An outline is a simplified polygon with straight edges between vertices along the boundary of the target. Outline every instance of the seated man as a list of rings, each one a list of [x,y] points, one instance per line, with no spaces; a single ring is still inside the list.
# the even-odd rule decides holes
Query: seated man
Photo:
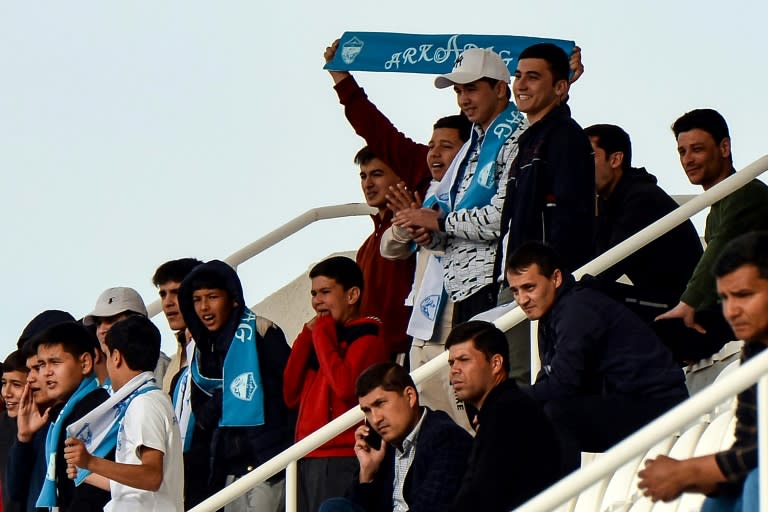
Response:
[[[596,191],[598,198],[598,209],[595,256],[603,253],[679,207],[676,201],[657,185],[657,178],[642,168],[632,167],[632,147],[629,135],[617,125],[597,124],[584,129],[594,149]],[[676,304],[703,252],[698,235],[691,221],[688,220],[597,276],[606,286],[605,291],[650,322],[659,314]],[[631,280],[631,286],[615,281],[624,274]]]
[[[541,368],[534,384],[524,391],[544,406],[544,410],[561,431],[571,463],[577,462],[580,451],[602,452],[664,412],[688,397],[682,370],[674,361],[670,352],[649,326],[624,306],[598,291],[575,282],[573,275],[563,272],[563,266],[554,250],[539,242],[527,242],[510,255],[506,268],[506,276],[515,299],[530,320],[539,320],[538,340]]]
[[[479,411],[474,420],[477,431],[469,458],[468,467],[454,502],[447,510],[458,512],[473,510],[488,512],[505,512],[516,507],[546,488],[564,475],[560,444],[554,427],[536,402],[524,394],[509,377],[508,346],[504,334],[490,322],[470,321],[455,327],[446,341],[449,357],[451,380],[458,397]]]
[[[405,369],[395,363],[385,362],[370,367],[357,379],[356,390],[360,406],[366,416],[366,423],[356,429],[354,450],[360,465],[359,476],[350,493],[350,498],[336,498],[326,501],[320,509],[321,512],[388,512],[406,510],[413,512],[441,512],[449,506],[461,481],[472,442],[471,436],[454,422],[443,412],[420,406],[418,392],[412,379]]]
[[[712,205],[706,220],[705,239],[707,246],[676,306],[658,317],[657,331],[670,346],[678,359],[684,361],[696,361],[716,353],[725,343],[734,339],[733,333],[724,318],[719,304],[712,269],[715,261],[725,245],[732,239],[745,232],[768,229],[768,186],[756,178]],[[735,173],[729,131],[726,121],[717,111],[710,109],[698,109],[687,113],[676,120],[672,127],[676,139],[680,162],[690,182],[701,186],[705,192]]]
[[[760,510],[758,503],[758,454],[756,405],[758,385],[753,385],[738,395],[735,441],[729,449],[714,454],[683,460],[677,460],[662,456],[646,461],[644,470],[640,472],[639,489],[654,500],[671,501],[686,491],[710,495],[701,510],[708,512],[724,511],[747,512]],[[768,232],[755,232],[739,236],[726,245],[714,266],[717,290],[722,302],[723,313],[739,339],[746,341],[741,360],[746,361],[762,352],[768,344]]]
[[[216,491],[236,480],[290,446],[295,428],[295,417],[287,408],[282,398],[283,374],[290,350],[281,329],[268,320],[256,316],[245,304],[241,283],[234,269],[222,261],[214,260],[195,267],[184,280],[179,292],[179,305],[186,324],[197,345],[190,367],[192,374],[191,404],[198,427],[210,436],[210,468],[209,479],[212,491]],[[271,512],[282,510],[284,501],[284,473],[280,472],[225,507],[225,511]]]
[[[336,255],[319,263],[310,270],[312,306],[316,313],[295,340],[285,369],[283,395],[288,408],[298,411],[295,440],[299,441],[356,406],[355,381],[364,370],[373,364],[387,360],[390,354],[381,338],[381,323],[377,318],[360,316],[360,303],[364,287],[362,270],[352,259]],[[354,431],[350,429],[311,452],[299,461],[299,485],[298,502],[300,511],[313,512],[328,498],[342,494],[354,475],[357,465],[352,447],[354,443]]]

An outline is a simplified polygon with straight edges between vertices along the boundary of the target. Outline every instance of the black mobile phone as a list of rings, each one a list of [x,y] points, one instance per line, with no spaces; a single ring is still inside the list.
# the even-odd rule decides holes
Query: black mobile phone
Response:
[[[382,439],[379,433],[369,424],[368,424],[366,419],[365,424],[369,426],[369,431],[368,435],[364,438],[367,444],[373,448],[373,449],[377,450],[381,449],[381,445]]]

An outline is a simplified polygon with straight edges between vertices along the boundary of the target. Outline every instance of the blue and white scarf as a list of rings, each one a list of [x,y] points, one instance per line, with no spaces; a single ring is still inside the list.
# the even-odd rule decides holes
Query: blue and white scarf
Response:
[[[496,177],[496,162],[498,155],[508,138],[517,131],[520,126],[525,120],[513,102],[509,102],[505,110],[496,117],[483,136],[483,140],[479,142],[479,135],[474,128],[471,137],[462,147],[452,162],[443,178],[434,189],[434,199],[429,196],[425,199],[425,207],[436,203],[445,214],[463,209],[470,209],[489,205],[492,198],[497,192],[498,185]],[[471,182],[459,201],[456,204],[456,195],[466,168],[470,164],[468,159],[478,144],[480,144],[477,166]]]
[[[191,364],[187,364],[180,372],[173,391],[172,400],[176,417],[180,428],[182,445],[184,453],[188,452],[191,445],[195,419],[191,406],[191,394],[192,378],[190,370]],[[187,361],[190,362],[194,359],[195,345],[194,340],[190,340],[185,347]]]
[[[58,501],[58,497],[56,483],[56,459],[58,442],[62,431],[62,427],[67,418],[71,413],[76,404],[87,395],[99,387],[97,379],[92,375],[85,378],[67,401],[56,419],[49,427],[46,438],[45,447],[45,451],[47,463],[47,469],[45,479],[39,496],[36,503],[36,507],[47,508],[57,507]]]
[[[264,425],[264,398],[256,340],[257,334],[256,316],[250,309],[245,308],[225,358],[223,369],[223,378],[219,379],[207,378],[200,373],[199,366],[200,351],[196,348],[193,360],[190,364],[192,379],[201,390],[211,396],[216,389],[222,389],[223,398],[222,415],[218,426],[229,427],[242,427]]]
[[[531,37],[503,35],[429,34],[415,34],[368,32],[346,32],[341,36],[339,48],[333,60],[326,64],[325,69],[343,71],[402,72],[410,73],[441,74],[450,72],[456,59],[467,49],[479,47],[491,49],[500,55],[512,73],[516,70],[518,57],[522,51],[533,44],[542,43],[551,43],[561,47],[569,56],[576,43],[572,41]]]
[[[82,440],[88,452],[97,457],[104,457],[115,448],[117,441],[117,435],[129,405],[134,398],[149,391],[160,389],[156,386],[153,372],[149,371],[138,374],[116,391],[104,402],[80,419],[67,427],[68,436]],[[78,468],[75,485],[80,485],[91,472],[82,468]]]

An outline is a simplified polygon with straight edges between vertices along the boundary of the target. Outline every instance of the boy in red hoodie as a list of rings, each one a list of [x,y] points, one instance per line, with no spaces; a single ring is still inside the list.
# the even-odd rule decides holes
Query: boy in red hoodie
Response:
[[[296,442],[302,439],[358,404],[355,388],[355,380],[369,365],[387,360],[389,351],[380,336],[381,322],[375,317],[360,317],[360,300],[363,290],[363,275],[359,266],[351,259],[344,257],[331,257],[317,264],[310,272],[312,305],[317,314],[305,326],[294,342],[284,373],[284,399],[289,408],[298,409]],[[325,499],[344,494],[358,467],[354,451],[354,429],[350,429],[331,440],[299,461],[299,510],[303,512],[315,511]]]

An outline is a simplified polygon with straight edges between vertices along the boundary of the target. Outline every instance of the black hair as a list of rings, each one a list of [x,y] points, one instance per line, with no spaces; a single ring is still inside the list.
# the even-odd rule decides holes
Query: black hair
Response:
[[[318,263],[310,270],[309,275],[310,279],[321,276],[332,279],[339,283],[345,291],[353,287],[359,287],[361,294],[364,288],[364,279],[362,271],[358,264],[352,259],[342,256],[335,256],[326,259]]]
[[[555,270],[564,268],[560,257],[553,248],[541,242],[535,241],[529,241],[524,243],[508,257],[506,264],[505,272],[522,273],[533,264],[537,264],[541,274],[548,278],[552,276]]]
[[[752,265],[756,267],[761,278],[768,279],[768,231],[757,231],[743,234],[735,238],[728,242],[719,255],[713,268],[714,274],[717,278],[722,277],[733,272],[739,268],[746,265]]]
[[[471,137],[472,123],[462,114],[457,114],[459,115],[446,116],[439,119],[433,124],[433,129],[448,128],[457,130],[459,134],[459,138],[465,142]]]
[[[402,394],[408,386],[416,389],[415,383],[406,369],[394,362],[382,362],[372,365],[360,374],[356,381],[355,390],[357,397],[363,397],[379,386],[386,391],[398,392]]]
[[[78,322],[66,322],[56,325],[48,329],[39,336],[37,342],[33,343],[35,352],[41,346],[62,345],[64,351],[77,358],[87,353],[93,357],[99,344],[97,338],[86,328]]]
[[[378,158],[368,146],[365,146],[359,150],[356,154],[354,158],[354,163],[357,165],[363,165],[367,164],[374,159]]]
[[[550,43],[540,43],[531,46],[522,51],[517,61],[529,58],[543,59],[549,64],[550,70],[553,76],[553,84],[561,80],[568,80],[570,73],[569,58],[565,51],[557,45]]]
[[[607,156],[617,152],[623,153],[622,170],[627,171],[631,168],[632,150],[630,137],[623,129],[618,126],[610,124],[595,124],[584,129],[584,133],[591,138],[596,138],[595,145],[604,150]]]
[[[132,371],[153,371],[157,364],[160,352],[161,338],[159,330],[148,318],[141,316],[135,316],[120,321],[113,325],[107,333],[105,339],[105,344],[111,352],[119,350],[127,365]]]
[[[488,361],[495,355],[501,355],[503,359],[503,367],[507,375],[510,371],[509,352],[509,347],[504,333],[492,323],[478,320],[471,320],[460,324],[453,328],[446,340],[446,350],[453,346],[471,340],[475,349],[483,353]]]
[[[27,373],[31,370],[26,366],[26,359],[20,350],[15,350],[8,355],[2,364],[2,373],[17,371]]]
[[[152,278],[153,285],[157,287],[169,282],[176,282],[181,283],[191,270],[204,262],[194,258],[183,258],[165,262],[157,268]]]
[[[496,84],[500,82],[505,83],[506,96],[507,100],[511,100],[511,90],[508,83],[504,81],[497,79],[489,77],[482,77],[476,81],[480,81],[488,83],[492,87],[490,88],[495,88]]]
[[[202,289],[215,289],[224,290],[228,296],[230,295],[229,291],[227,278],[217,271],[209,269],[201,269],[189,278],[189,291],[192,292]],[[229,298],[234,300],[236,298],[229,296]]]
[[[681,133],[690,131],[695,129],[699,129],[709,133],[718,146],[725,139],[730,137],[728,126],[724,118],[720,113],[713,109],[696,109],[686,113],[677,119],[671,127],[675,137],[677,139]],[[733,161],[732,152],[729,156],[729,161]]]

